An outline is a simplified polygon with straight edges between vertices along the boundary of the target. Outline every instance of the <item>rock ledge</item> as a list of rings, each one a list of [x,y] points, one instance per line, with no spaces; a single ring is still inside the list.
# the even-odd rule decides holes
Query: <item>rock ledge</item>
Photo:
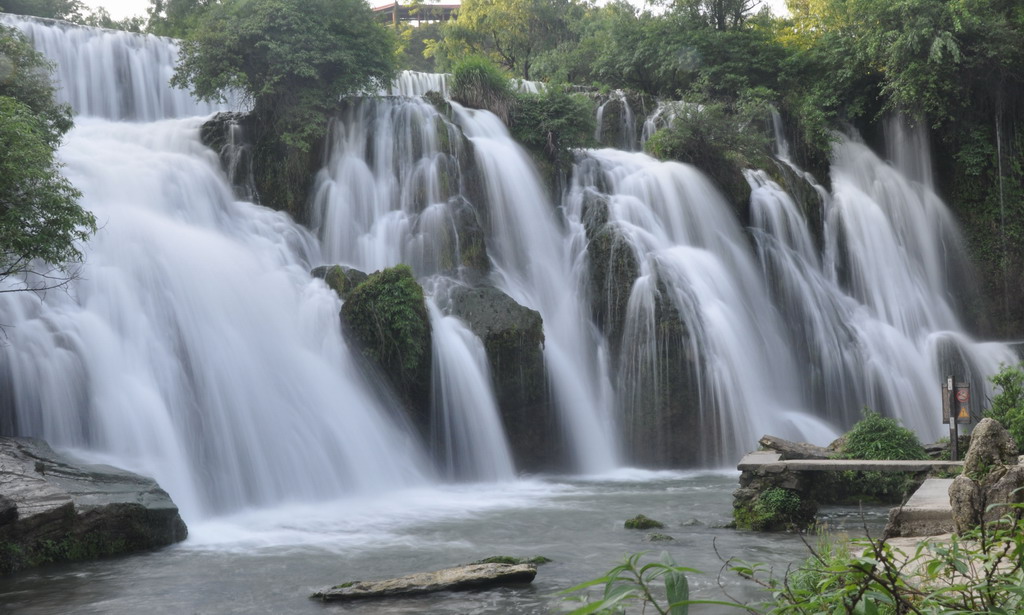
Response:
[[[165,546],[186,539],[187,529],[170,497],[154,480],[109,466],[81,464],[57,453],[45,441],[29,438],[0,437],[0,574],[9,574],[19,570],[53,562],[86,560]]]

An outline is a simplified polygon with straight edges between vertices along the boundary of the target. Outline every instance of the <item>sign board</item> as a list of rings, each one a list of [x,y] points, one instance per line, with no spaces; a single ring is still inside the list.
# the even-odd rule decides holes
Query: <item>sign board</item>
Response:
[[[968,424],[972,422],[970,410],[970,388],[968,383],[955,383],[952,396],[953,410],[957,418],[957,423],[964,424]],[[947,385],[943,384],[941,389],[943,424],[949,424],[951,396]]]

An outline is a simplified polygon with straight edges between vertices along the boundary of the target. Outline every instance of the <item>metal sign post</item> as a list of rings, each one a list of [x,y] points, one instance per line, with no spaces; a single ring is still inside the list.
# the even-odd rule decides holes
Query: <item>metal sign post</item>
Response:
[[[947,405],[948,410],[946,414],[949,426],[950,434],[950,461],[958,461],[958,431],[957,427],[958,423],[957,417],[954,414],[955,402],[954,381],[952,375],[947,378]]]
[[[942,407],[943,423],[949,424],[951,460],[955,461],[959,458],[958,443],[958,424],[970,424],[972,420],[970,408],[970,385],[964,382],[954,383],[953,377],[949,376],[942,388]]]

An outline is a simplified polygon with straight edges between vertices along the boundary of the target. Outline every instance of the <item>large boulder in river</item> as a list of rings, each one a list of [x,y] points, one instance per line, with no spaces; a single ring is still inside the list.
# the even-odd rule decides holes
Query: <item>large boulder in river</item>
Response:
[[[495,393],[505,430],[518,468],[529,471],[560,468],[564,460],[557,418],[549,402],[543,348],[544,341],[543,320],[538,312],[523,306],[501,291],[492,287],[456,287],[450,291],[448,311],[465,322],[482,341],[488,358]]]
[[[80,464],[54,451],[44,441],[28,438],[0,437],[0,573],[6,574],[52,562],[85,560],[165,546],[186,539],[187,529],[170,497],[154,480],[109,466]]]

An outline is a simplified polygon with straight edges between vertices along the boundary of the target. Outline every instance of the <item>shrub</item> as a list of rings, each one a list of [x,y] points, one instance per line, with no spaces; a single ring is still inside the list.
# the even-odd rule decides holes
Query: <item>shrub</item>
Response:
[[[870,410],[865,410],[863,418],[846,434],[842,452],[844,457],[854,459],[883,460],[910,460],[927,459],[927,455],[917,436],[910,430],[902,426],[893,418],[884,417],[878,413]]]
[[[1024,374],[1022,370],[1024,363],[1016,366],[1002,366],[1001,371],[989,379],[1000,391],[991,401],[991,406],[983,415],[998,421],[1008,430],[1017,444],[1019,452],[1024,452]]]
[[[510,122],[510,131],[517,140],[530,149],[546,157],[550,162],[559,163],[571,162],[570,150],[593,145],[596,112],[593,101],[582,95],[569,93],[564,86],[551,86],[539,94],[518,94]]]
[[[496,66],[487,59],[480,56],[470,56],[455,66],[452,72],[452,80],[450,90],[451,98],[457,102],[469,107],[489,110],[508,124],[511,116],[515,98],[508,77]]]

